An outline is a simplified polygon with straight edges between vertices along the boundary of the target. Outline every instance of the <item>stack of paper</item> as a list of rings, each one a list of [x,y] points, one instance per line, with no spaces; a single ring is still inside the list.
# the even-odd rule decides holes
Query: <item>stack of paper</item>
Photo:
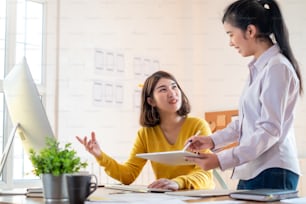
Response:
[[[26,194],[27,197],[38,197],[42,198],[43,196],[43,189],[41,188],[28,188]]]

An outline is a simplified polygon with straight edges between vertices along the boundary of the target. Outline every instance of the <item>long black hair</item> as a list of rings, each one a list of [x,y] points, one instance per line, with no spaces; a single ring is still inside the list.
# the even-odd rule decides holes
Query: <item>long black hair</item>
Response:
[[[281,52],[292,64],[299,80],[300,90],[300,94],[304,93],[303,92],[303,86],[301,74],[299,66],[293,54],[289,41],[289,34],[283,18],[282,14],[278,5],[274,0],[238,0],[228,6],[226,9],[222,19],[222,23],[227,22],[235,27],[239,28],[244,31],[246,31],[247,27],[251,24],[257,27],[259,31],[257,38],[263,39],[267,39],[272,41],[271,36],[273,34],[277,43],[280,48]]]

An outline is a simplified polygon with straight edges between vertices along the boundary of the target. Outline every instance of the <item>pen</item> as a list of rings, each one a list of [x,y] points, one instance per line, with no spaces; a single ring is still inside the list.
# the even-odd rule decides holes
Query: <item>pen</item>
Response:
[[[189,146],[190,146],[192,142],[191,141],[187,141],[189,142],[184,146],[183,151],[186,151]],[[198,136],[201,132],[202,131],[198,130],[195,135],[196,136]]]

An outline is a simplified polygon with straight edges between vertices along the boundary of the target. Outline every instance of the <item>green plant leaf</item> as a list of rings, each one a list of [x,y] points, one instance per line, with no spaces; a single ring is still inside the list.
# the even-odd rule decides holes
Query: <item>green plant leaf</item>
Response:
[[[30,149],[30,159],[32,163],[34,168],[33,173],[38,176],[42,174],[48,173],[52,174],[56,176],[67,173],[73,173],[77,172],[82,168],[86,168],[88,164],[81,161],[80,157],[77,156],[77,152],[71,148],[71,143],[65,144],[62,150],[58,141],[54,138],[48,138],[46,142],[46,147],[37,153],[32,149]]]

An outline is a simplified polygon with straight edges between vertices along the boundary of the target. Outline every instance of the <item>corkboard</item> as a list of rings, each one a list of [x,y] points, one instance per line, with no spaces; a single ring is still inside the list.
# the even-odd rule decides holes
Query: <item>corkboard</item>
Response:
[[[205,119],[209,124],[211,128],[212,132],[225,128],[227,125],[227,124],[231,122],[233,118],[238,116],[238,110],[227,110],[223,111],[207,112],[205,114]]]
[[[214,132],[218,130],[220,130],[226,127],[228,123],[229,123],[236,117],[238,117],[238,110],[226,110],[224,111],[206,112],[205,115],[205,119],[209,124],[212,132]],[[223,151],[221,150],[232,148],[238,145],[239,144],[238,142],[234,142],[234,143],[228,145],[218,150],[219,151]]]

